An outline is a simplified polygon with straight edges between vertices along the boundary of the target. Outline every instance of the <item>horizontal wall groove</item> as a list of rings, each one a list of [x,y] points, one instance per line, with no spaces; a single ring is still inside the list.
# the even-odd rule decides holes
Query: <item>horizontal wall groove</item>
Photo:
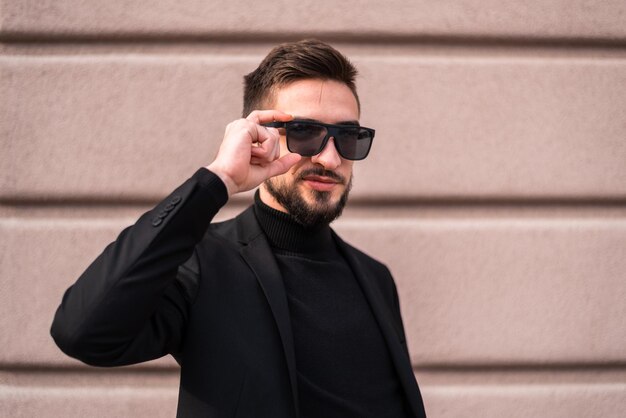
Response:
[[[506,366],[498,367],[455,367],[451,366],[435,367],[414,367],[414,372],[419,381],[426,386],[453,385],[483,385],[487,384],[512,385],[544,385],[557,386],[571,384],[597,385],[602,384],[624,384],[626,380],[626,367],[622,365],[613,366],[583,365],[557,366],[548,365],[540,367],[535,366],[515,367]]]
[[[542,48],[575,50],[596,49],[626,50],[626,38],[594,37],[545,37],[528,35],[524,36],[498,36],[488,35],[482,36],[458,34],[442,35],[420,34],[401,34],[383,31],[354,34],[337,32],[316,32],[282,34],[258,32],[244,33],[176,33],[144,32],[140,33],[130,32],[104,32],[95,34],[79,33],[55,33],[17,32],[0,30],[0,42],[8,44],[23,45],[33,44],[56,45],[62,44],[81,45],[165,45],[178,45],[176,46],[214,44],[237,46],[241,44],[250,45],[273,44],[308,38],[316,38],[334,44],[350,44],[361,46],[395,45],[400,46],[430,46],[472,48],[506,48],[525,49]]]
[[[378,44],[334,44],[345,50],[350,50],[352,59],[363,62],[372,61],[381,63],[398,62],[427,62],[431,59],[441,59],[451,63],[462,59],[469,63],[476,59],[483,60],[487,59],[508,61],[537,59],[556,63],[586,60],[619,61],[626,59],[626,47],[593,47],[571,48],[554,45],[528,45],[524,46],[457,44],[438,44],[422,42],[411,44],[382,43]],[[115,43],[103,42],[83,43],[79,42],[57,43],[35,42],[0,43],[0,56],[6,59],[45,58],[81,59],[104,58],[128,62],[133,59],[174,57],[178,59],[197,60],[208,58],[241,62],[253,62],[265,52],[270,50],[273,44],[203,42],[121,42]]]
[[[564,208],[626,208],[626,198],[616,197],[557,197],[553,198],[549,197],[491,197],[476,198],[472,197],[451,196],[449,197],[417,198],[394,199],[390,198],[384,198],[378,199],[365,197],[353,198],[349,203],[351,207],[368,207],[375,206],[383,208],[402,206],[433,208],[442,207],[471,208]]]
[[[596,364],[550,364],[540,365],[532,364],[486,365],[460,365],[414,366],[412,371],[423,381],[433,385],[443,378],[449,385],[460,382],[471,383],[481,383],[497,381],[505,383],[518,383],[523,382],[549,384],[585,381],[589,383],[610,382],[624,383],[626,376],[626,363]],[[146,381],[167,383],[177,381],[179,377],[179,368],[174,366],[168,367],[156,367],[146,364],[121,368],[101,368],[85,366],[56,366],[11,364],[0,368],[0,379],[4,384],[21,385],[36,381],[44,383],[49,380],[51,384],[56,384],[60,381],[68,383],[78,380],[114,380],[120,383],[132,384],[137,383],[145,384]]]
[[[167,377],[179,374],[179,367],[175,366],[157,366],[152,363],[146,363],[139,365],[106,368],[83,365],[78,364],[74,365],[53,366],[45,364],[30,364],[13,363],[0,365],[0,378],[9,374],[20,375],[55,375],[59,374],[70,375],[94,375],[103,376],[107,375],[114,376],[125,376],[123,375],[136,376],[140,375],[149,376],[157,376]]]
[[[521,372],[544,373],[569,372],[587,372],[592,373],[609,371],[622,373],[626,372],[626,361],[619,362],[608,362],[604,363],[600,362],[587,363],[583,362],[577,363],[547,363],[543,364],[533,363],[505,363],[447,364],[414,365],[413,369],[416,372],[462,373],[498,373]]]
[[[375,207],[383,209],[396,207],[433,208],[443,207],[464,208],[553,208],[626,209],[626,197],[524,197],[520,196],[502,197],[466,197],[460,196],[409,198],[397,198],[356,196],[349,199],[348,207],[355,208],[362,208]],[[69,196],[65,197],[56,197],[8,197],[0,198],[0,209],[25,210],[36,208],[48,208],[52,209],[63,208],[69,209],[110,208],[123,208],[145,206],[153,206],[165,197],[163,196],[127,198],[113,199],[104,196],[80,197]],[[229,200],[229,205],[237,205],[243,207],[251,202],[251,196],[247,194],[242,196],[235,196]]]

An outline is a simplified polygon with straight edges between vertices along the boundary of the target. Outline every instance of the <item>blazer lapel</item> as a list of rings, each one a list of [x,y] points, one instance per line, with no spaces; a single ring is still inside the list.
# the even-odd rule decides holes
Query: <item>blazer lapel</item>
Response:
[[[389,349],[391,357],[401,383],[407,395],[407,400],[416,416],[425,417],[421,394],[417,385],[410,360],[405,349],[400,343],[404,340],[402,330],[397,329],[389,307],[382,298],[380,291],[376,285],[376,280],[370,271],[364,267],[357,257],[353,249],[349,246],[335,234],[334,235],[337,243],[353,271],[370,306]]]
[[[293,342],[293,337],[287,297],[281,274],[269,244],[257,221],[252,208],[249,208],[239,216],[240,221],[238,234],[240,242],[243,246],[240,251],[242,256],[254,273],[267,299],[276,322],[280,336],[285,355],[291,383],[293,399],[297,414],[299,414],[295,357]]]

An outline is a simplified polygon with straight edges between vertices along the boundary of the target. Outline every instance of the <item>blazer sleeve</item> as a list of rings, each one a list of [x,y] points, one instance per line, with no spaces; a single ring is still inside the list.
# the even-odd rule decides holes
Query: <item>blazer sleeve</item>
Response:
[[[88,364],[102,366],[119,366],[151,360],[172,352],[176,358],[180,349],[189,305],[193,299],[199,274],[194,249],[205,233],[212,219],[228,199],[226,188],[218,176],[202,168],[153,209],[142,215],[134,225],[125,229],[113,243],[109,244],[70,288],[65,293],[52,323],[51,334],[56,343],[63,352]]]

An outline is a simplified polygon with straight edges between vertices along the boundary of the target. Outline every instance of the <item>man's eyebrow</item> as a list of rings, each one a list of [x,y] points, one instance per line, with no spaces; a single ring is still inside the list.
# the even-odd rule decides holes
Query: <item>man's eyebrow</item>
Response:
[[[350,120],[346,121],[342,121],[334,123],[334,125],[341,125],[360,126],[360,124],[358,120]],[[294,120],[309,122],[320,123],[324,123],[320,121],[315,119],[314,119],[295,116],[294,115]]]

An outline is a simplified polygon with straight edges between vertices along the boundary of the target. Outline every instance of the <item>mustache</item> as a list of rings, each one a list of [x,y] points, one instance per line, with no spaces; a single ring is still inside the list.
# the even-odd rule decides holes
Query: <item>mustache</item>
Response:
[[[300,172],[297,178],[299,181],[303,181],[307,176],[320,176],[327,177],[333,180],[342,185],[346,185],[346,181],[345,177],[333,171],[324,169],[319,167],[315,167],[304,170]]]

